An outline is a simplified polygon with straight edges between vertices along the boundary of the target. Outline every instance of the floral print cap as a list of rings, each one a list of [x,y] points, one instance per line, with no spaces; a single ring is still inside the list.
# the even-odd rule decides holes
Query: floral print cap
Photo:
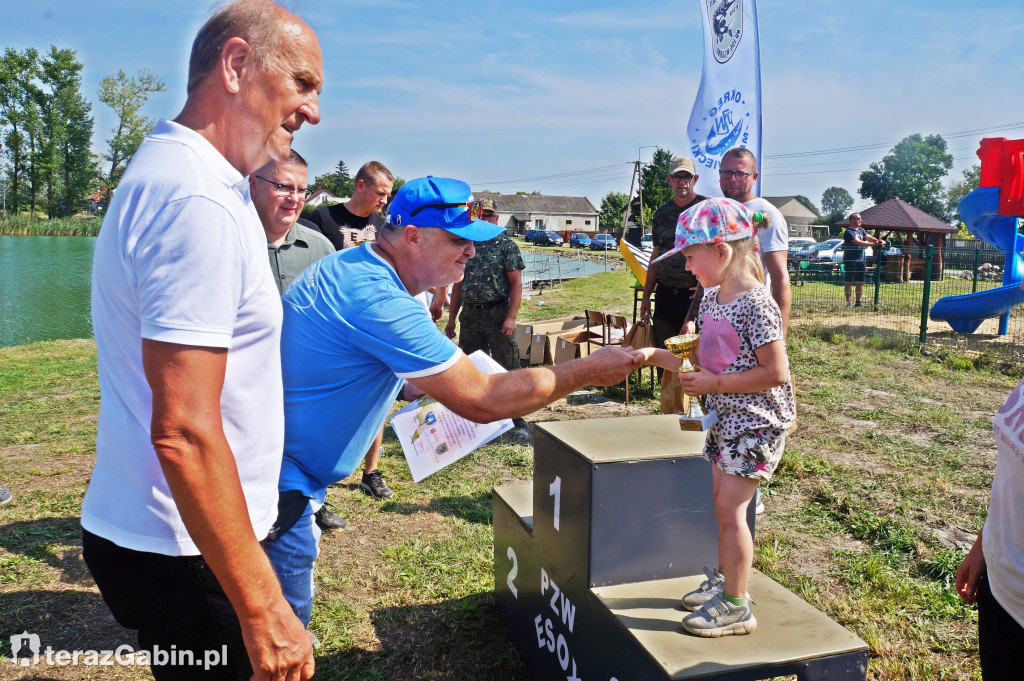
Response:
[[[657,258],[654,262],[674,254],[691,245],[733,241],[753,237],[755,224],[761,228],[768,219],[761,213],[754,213],[743,204],[731,199],[719,197],[712,197],[700,202],[680,214],[677,222],[674,248]]]

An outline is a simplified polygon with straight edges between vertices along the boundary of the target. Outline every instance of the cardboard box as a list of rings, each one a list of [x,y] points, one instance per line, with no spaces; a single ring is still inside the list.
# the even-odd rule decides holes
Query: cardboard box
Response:
[[[567,330],[578,332],[586,323],[584,319],[579,319],[549,324],[536,324],[531,338],[529,360],[530,365],[554,363],[553,357],[555,340]]]
[[[585,319],[577,317],[560,318],[526,323],[516,323],[515,338],[520,351],[520,357],[524,359],[531,358],[531,364],[544,364],[544,347],[542,347],[537,361],[533,361],[531,355],[533,344],[533,335],[538,334],[545,335],[553,332],[558,333],[563,331],[582,328],[586,325]],[[541,344],[547,344],[545,339]]]
[[[591,349],[595,349],[599,346],[587,346],[588,332],[584,331],[574,331],[551,338],[553,364],[560,364],[581,357],[586,357]],[[594,339],[600,339],[600,334],[591,331],[589,335]]]
[[[566,317],[525,323],[517,323],[515,331],[515,339],[520,349],[520,353],[522,357],[526,357],[533,333],[535,327],[544,327],[548,325],[555,325],[573,321],[573,317]]]

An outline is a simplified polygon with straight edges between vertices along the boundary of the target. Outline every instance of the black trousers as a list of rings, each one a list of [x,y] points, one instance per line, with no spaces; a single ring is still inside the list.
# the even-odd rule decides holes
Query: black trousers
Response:
[[[1001,607],[992,594],[987,575],[978,581],[977,596],[979,619],[979,650],[983,681],[1015,681],[1021,678],[1021,665],[1020,654],[1024,646],[1024,630],[1018,622]]]
[[[665,349],[664,343],[667,339],[678,335],[683,324],[693,298],[694,290],[686,288],[674,289],[659,284],[655,292],[654,307],[654,312],[652,316],[652,331],[654,346],[660,349]],[[664,370],[659,367],[656,371],[660,381]]]
[[[124,627],[138,631],[139,649],[148,652],[153,674],[158,681],[200,679],[206,680],[247,681],[253,673],[243,640],[238,618],[212,571],[201,556],[177,557],[126,549],[83,529],[83,557],[115,619]]]

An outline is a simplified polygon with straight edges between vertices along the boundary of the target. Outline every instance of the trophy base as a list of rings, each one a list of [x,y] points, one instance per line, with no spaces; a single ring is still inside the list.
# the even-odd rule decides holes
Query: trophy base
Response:
[[[708,431],[712,426],[718,422],[718,415],[716,411],[712,410],[700,417],[680,416],[679,421],[680,429],[684,431]]]

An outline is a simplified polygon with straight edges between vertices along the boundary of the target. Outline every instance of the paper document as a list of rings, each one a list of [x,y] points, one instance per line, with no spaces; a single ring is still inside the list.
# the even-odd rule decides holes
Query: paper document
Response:
[[[459,416],[429,396],[423,396],[392,415],[391,424],[400,442],[414,481],[418,482],[458,460],[505,432],[514,428],[511,418],[484,424],[479,424]],[[506,371],[496,361],[481,351],[477,351],[468,356],[481,373],[492,374]]]

